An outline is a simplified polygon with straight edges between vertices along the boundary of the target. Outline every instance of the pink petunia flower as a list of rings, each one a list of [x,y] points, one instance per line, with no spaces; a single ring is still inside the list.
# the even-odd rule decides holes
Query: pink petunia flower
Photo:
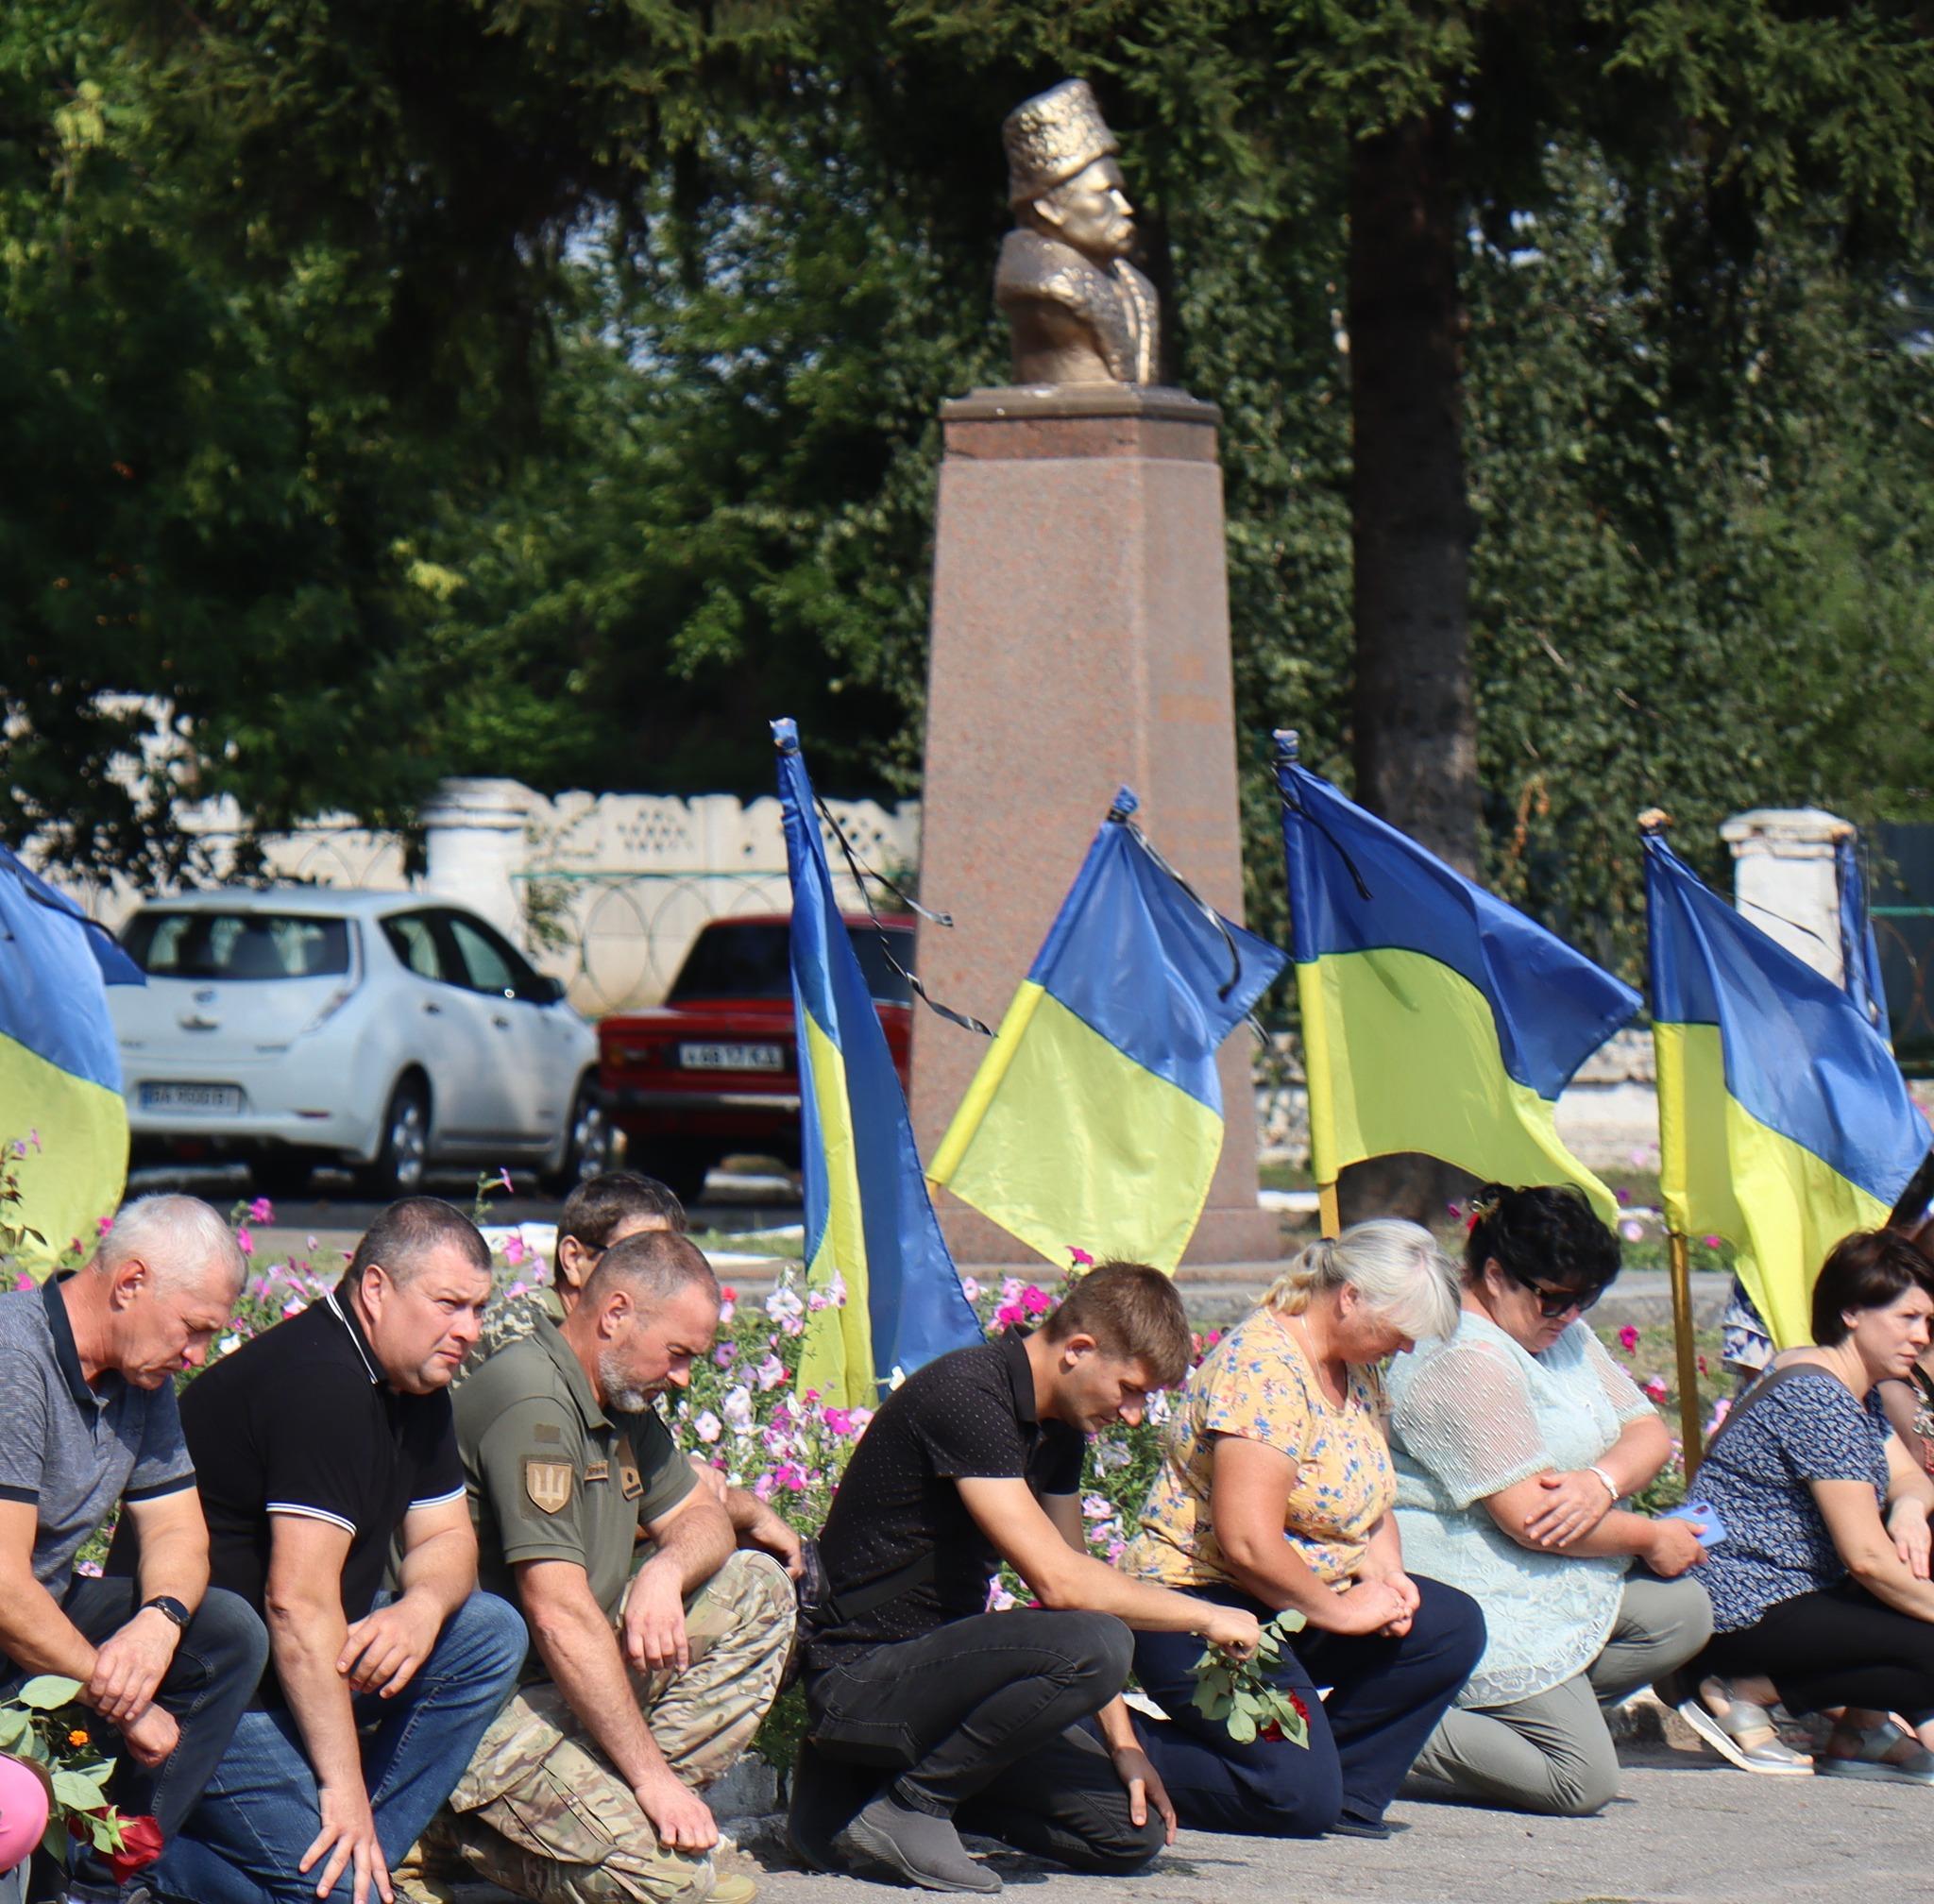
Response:
[[[97,1235],[104,1236],[109,1234],[114,1227],[114,1219],[112,1216],[103,1216],[97,1219]]]
[[[1053,1306],[1052,1299],[1036,1285],[1030,1284],[1022,1292],[1021,1306],[1027,1315],[1041,1315]]]
[[[1655,1403],[1662,1403],[1668,1399],[1669,1389],[1663,1378],[1655,1374],[1649,1377],[1641,1386],[1644,1393]]]
[[[1094,1266],[1095,1259],[1087,1251],[1076,1246],[1068,1246],[1072,1264],[1075,1267],[1085,1269]]]
[[[994,1318],[995,1323],[1004,1327],[1016,1325],[1026,1321],[1026,1312],[1018,1302],[1003,1303],[995,1312]]]
[[[515,1194],[515,1186],[507,1168],[500,1166],[498,1180],[501,1186],[507,1194]]]
[[[515,1267],[521,1263],[526,1253],[526,1247],[520,1234],[515,1232],[506,1238],[503,1247],[503,1256],[508,1266]]]
[[[1628,1354],[1635,1351],[1638,1340],[1638,1332],[1634,1325],[1628,1324],[1621,1327],[1618,1334],[1618,1340],[1622,1351]]]
[[[252,1254],[254,1250],[254,1241],[251,1233],[246,1225],[236,1231],[236,1244],[241,1253],[246,1256]]]
[[[274,1221],[274,1207],[271,1199],[265,1197],[257,1197],[249,1205],[247,1215],[249,1219],[257,1224],[267,1225]]]

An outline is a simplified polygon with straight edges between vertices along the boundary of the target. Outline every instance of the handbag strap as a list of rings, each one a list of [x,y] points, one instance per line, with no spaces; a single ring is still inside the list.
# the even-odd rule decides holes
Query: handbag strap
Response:
[[[1811,1364],[1797,1364],[1773,1369],[1761,1375],[1731,1409],[1707,1446],[1705,1458],[1708,1460],[1728,1433],[1753,1407],[1775,1389],[1796,1377],[1811,1372],[1829,1373]]]

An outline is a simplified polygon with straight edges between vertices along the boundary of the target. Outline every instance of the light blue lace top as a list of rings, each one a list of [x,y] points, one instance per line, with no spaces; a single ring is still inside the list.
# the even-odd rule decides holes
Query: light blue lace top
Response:
[[[1550,1690],[1583,1671],[1603,1647],[1615,1619],[1629,1561],[1624,1556],[1569,1556],[1524,1549],[1502,1533],[1483,1499],[1544,1471],[1577,1470],[1598,1461],[1615,1444],[1625,1423],[1650,1411],[1650,1404],[1584,1321],[1575,1319],[1548,1350],[1534,1357],[1487,1318],[1466,1311],[1452,1335],[1394,1359],[1388,1378],[1392,1453],[1398,1478],[1397,1511],[1406,1571],[1460,1588],[1480,1602],[1489,1632],[1485,1651],[1456,1703],[1467,1708],[1503,1705]]]

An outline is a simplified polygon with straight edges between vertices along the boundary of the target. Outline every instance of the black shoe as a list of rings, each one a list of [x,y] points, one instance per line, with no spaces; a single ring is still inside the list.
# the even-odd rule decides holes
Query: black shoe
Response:
[[[1345,1816],[1340,1818],[1328,1828],[1329,1834],[1381,1841],[1385,1841],[1409,1828],[1408,1825],[1383,1820],[1368,1820]]]
[[[867,1805],[840,1836],[839,1844],[894,1872],[909,1883],[930,1890],[991,1895],[1003,1889],[999,1875],[975,1862],[965,1850],[951,1819],[905,1807],[887,1791]]]

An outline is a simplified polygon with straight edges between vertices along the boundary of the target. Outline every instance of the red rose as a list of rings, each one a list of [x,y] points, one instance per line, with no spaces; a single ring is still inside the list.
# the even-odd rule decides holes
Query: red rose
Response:
[[[1284,1736],[1279,1722],[1271,1720],[1263,1726],[1257,1735],[1260,1742],[1282,1742]]]
[[[117,1881],[124,1883],[137,1872],[158,1860],[163,1850],[163,1840],[155,1816],[144,1815],[121,1818],[123,1849],[104,1854],[104,1860]]]
[[[1291,1690],[1285,1695],[1300,1719],[1307,1725],[1310,1717],[1309,1710],[1302,1698]]]

